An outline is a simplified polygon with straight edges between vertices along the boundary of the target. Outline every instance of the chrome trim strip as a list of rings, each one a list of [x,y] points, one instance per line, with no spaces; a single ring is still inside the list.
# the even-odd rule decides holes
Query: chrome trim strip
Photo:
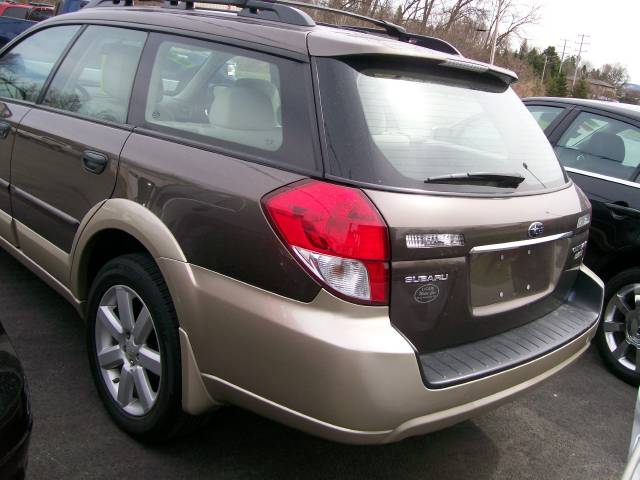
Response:
[[[498,244],[484,245],[473,247],[470,252],[471,254],[478,253],[484,253],[517,248],[549,242],[573,236],[575,232],[566,232],[558,234],[533,239],[510,242],[502,243]]]
[[[0,178],[0,188],[5,189],[9,189],[10,183],[6,180],[2,178]]]
[[[579,169],[570,167],[564,167],[567,172],[569,172],[587,176],[604,180],[611,181],[617,183],[635,188],[640,188],[640,184],[634,182],[596,173]]]

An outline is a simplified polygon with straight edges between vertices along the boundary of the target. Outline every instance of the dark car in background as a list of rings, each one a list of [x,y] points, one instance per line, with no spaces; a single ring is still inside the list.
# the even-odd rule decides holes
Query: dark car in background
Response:
[[[634,384],[640,384],[640,132],[640,107],[630,105],[588,100],[557,98],[527,98],[524,103],[543,129],[567,173],[588,196],[593,206],[593,217],[585,263],[606,282],[605,303],[596,342],[608,366],[623,379]]]
[[[24,478],[27,462],[27,454],[32,422],[30,410],[28,392],[22,366],[1,323],[0,326],[0,480],[16,480]]]

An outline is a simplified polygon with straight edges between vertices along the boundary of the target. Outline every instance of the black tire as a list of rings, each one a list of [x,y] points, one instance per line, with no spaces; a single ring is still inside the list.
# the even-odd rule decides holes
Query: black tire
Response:
[[[167,440],[193,426],[194,418],[182,412],[181,403],[181,374],[180,347],[177,318],[169,292],[160,271],[152,258],[144,254],[130,254],[115,258],[104,265],[95,278],[90,291],[87,310],[87,343],[91,372],[100,396],[108,412],[116,424],[127,433],[143,441],[159,442]],[[140,297],[150,312],[155,332],[154,338],[159,349],[161,361],[161,375],[157,383],[157,394],[155,402],[148,412],[138,415],[133,415],[125,411],[108,390],[97,356],[96,333],[100,301],[108,290],[117,285],[122,285],[131,289]]]
[[[625,287],[634,284],[640,284],[640,269],[634,268],[622,272],[611,278],[606,284],[604,304],[599,326],[596,335],[595,342],[603,360],[607,367],[617,376],[621,379],[630,384],[636,386],[640,386],[640,371],[640,367],[633,370],[627,366],[623,365],[613,353],[607,341],[604,328],[605,316],[609,303],[614,296]],[[633,359],[637,349],[634,345],[629,345],[627,357]],[[620,339],[624,338],[625,332],[615,332],[615,338]],[[618,315],[618,319],[622,318]]]

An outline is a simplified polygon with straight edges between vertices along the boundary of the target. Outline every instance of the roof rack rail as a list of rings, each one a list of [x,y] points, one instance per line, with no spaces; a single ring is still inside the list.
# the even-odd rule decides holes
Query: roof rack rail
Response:
[[[196,2],[201,3],[233,6],[241,8],[237,15],[243,17],[258,18],[267,20],[278,21],[284,23],[301,26],[315,26],[316,24],[309,15],[295,8],[292,8],[278,1],[270,0],[165,0],[164,5],[165,8],[175,9],[192,10]]]
[[[462,55],[454,46],[443,40],[436,38],[407,32],[405,28],[399,25],[386,21],[347,11],[319,5],[293,0],[271,0],[284,5],[288,5],[297,7],[329,12],[367,22],[382,28],[382,30],[371,28],[348,25],[322,24],[329,26],[368,33],[379,34],[385,34],[399,40],[446,53],[457,55]]]
[[[349,25],[322,24],[328,26],[380,35],[387,35],[404,42],[454,55],[461,55],[460,51],[446,41],[433,37],[410,33],[403,27],[384,20],[378,19],[347,11],[295,0],[164,0],[164,8],[170,9],[193,10],[196,3],[232,6],[240,8],[237,16],[276,21],[299,26],[315,26],[316,22],[306,13],[298,9],[301,8],[329,12],[348,17],[372,24],[381,28],[371,28]],[[85,8],[90,7],[125,4],[123,6],[133,6],[133,0],[91,0]]]

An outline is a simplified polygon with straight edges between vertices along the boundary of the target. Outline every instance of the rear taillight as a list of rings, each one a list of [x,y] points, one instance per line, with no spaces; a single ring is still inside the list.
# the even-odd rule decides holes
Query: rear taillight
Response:
[[[327,288],[343,298],[360,303],[380,305],[388,304],[389,276],[389,248],[387,227],[379,212],[361,190],[314,180],[308,180],[286,186],[264,197],[262,201],[265,212],[283,241],[291,250],[304,267],[308,270]]]

